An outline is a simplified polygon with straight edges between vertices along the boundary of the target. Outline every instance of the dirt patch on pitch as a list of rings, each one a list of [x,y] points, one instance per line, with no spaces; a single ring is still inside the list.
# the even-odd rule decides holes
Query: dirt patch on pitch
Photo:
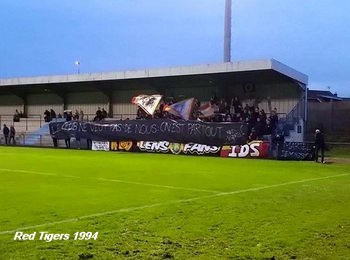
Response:
[[[331,157],[327,157],[329,158],[324,158],[326,159],[326,163],[337,163],[346,164],[350,164],[350,158],[343,158]]]

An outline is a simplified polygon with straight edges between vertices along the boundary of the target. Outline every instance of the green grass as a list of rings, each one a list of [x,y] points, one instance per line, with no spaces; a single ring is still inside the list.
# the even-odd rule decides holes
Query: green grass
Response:
[[[165,258],[188,259],[289,259],[350,259],[350,175],[336,176],[342,174],[350,174],[350,165],[345,163],[319,164],[308,162],[214,158],[205,157],[103,152],[5,147],[0,147],[1,162],[0,173],[0,259],[75,259],[92,257],[96,259],[161,259]],[[97,240],[84,241],[74,240],[45,242],[37,239],[33,241],[14,241],[14,232],[5,233],[14,229],[28,233],[46,231],[53,233],[67,233],[71,235],[78,231],[100,232]]]

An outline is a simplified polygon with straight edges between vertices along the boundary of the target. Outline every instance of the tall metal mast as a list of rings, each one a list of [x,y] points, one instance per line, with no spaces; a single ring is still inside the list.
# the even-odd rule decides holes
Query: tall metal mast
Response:
[[[232,1],[230,0],[225,0],[225,19],[224,38],[224,62],[230,62],[231,60],[231,11]]]

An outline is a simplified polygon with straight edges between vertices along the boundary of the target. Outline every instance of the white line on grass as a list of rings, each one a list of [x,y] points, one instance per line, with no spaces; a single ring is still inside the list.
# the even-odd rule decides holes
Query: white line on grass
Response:
[[[33,171],[25,170],[12,169],[0,168],[0,172],[9,172],[22,173],[26,173],[38,175],[51,176],[55,176],[59,177],[60,176],[68,178],[82,178],[82,177],[70,175],[61,175],[56,173],[44,172]]]
[[[154,184],[135,182],[131,181],[127,181],[115,179],[95,178],[91,178],[93,179],[102,181],[115,182],[128,184],[139,185],[155,187],[173,189],[183,190],[194,191],[204,192],[213,193],[217,193],[221,191],[203,189],[191,188],[182,187],[163,185]]]
[[[25,170],[9,169],[4,168],[0,168],[0,171],[4,172],[8,172],[23,173],[27,173],[39,175],[53,176],[57,176],[57,174],[56,173],[42,172],[33,171]]]
[[[173,204],[177,204],[187,202],[191,202],[204,199],[237,194],[256,191],[272,188],[313,181],[333,178],[350,175],[349,173],[345,174],[342,174],[323,177],[316,178],[312,178],[301,180],[293,181],[282,183],[258,187],[239,190],[228,192],[221,192],[212,195],[200,196],[187,199],[176,200],[165,202],[146,205],[142,206],[125,208],[109,211],[87,215],[79,217],[66,219],[64,220],[51,222],[37,225],[29,226],[24,227],[13,230],[4,231],[0,232],[0,235],[12,233],[23,230],[34,229],[66,223],[76,222],[80,220],[109,215],[119,213],[125,212],[129,212],[139,210],[161,206],[167,206]]]
[[[221,191],[213,190],[202,189],[192,188],[182,187],[165,185],[137,182],[116,179],[100,178],[84,177],[69,175],[63,175],[55,173],[44,172],[32,171],[23,170],[9,169],[0,168],[0,172],[11,172],[26,173],[39,175],[54,176],[68,178],[85,179],[102,181],[109,182],[115,182],[119,183],[137,185],[153,187],[171,189],[182,190],[200,192],[214,193],[215,194],[220,192]]]

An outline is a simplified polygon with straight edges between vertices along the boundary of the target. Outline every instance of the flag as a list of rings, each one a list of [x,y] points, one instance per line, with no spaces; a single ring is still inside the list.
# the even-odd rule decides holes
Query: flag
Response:
[[[180,117],[186,120],[189,120],[191,116],[192,111],[194,102],[194,98],[190,98],[176,103],[166,107],[165,110],[166,111],[172,114]]]
[[[206,104],[202,105],[201,105],[199,109],[199,112],[205,117],[210,117],[214,115],[215,114],[215,110],[213,106],[209,103]]]
[[[131,103],[135,104],[139,106],[147,113],[151,115],[153,115],[153,114],[162,98],[162,95],[139,95],[132,98]]]

